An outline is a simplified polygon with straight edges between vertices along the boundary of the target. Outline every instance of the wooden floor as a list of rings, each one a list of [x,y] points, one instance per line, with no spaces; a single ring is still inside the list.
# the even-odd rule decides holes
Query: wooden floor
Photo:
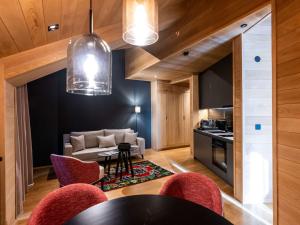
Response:
[[[233,199],[233,188],[227,184],[204,166],[199,162],[193,159],[190,155],[190,148],[181,148],[163,151],[146,150],[145,160],[149,160],[167,169],[177,172],[195,171],[208,176],[215,181],[222,191],[223,192],[224,212],[224,216],[234,224],[237,225],[257,225],[269,223],[272,224],[272,216],[265,212],[261,209],[253,206],[249,206],[241,205]],[[35,184],[27,194],[24,206],[24,214],[19,217],[17,224],[20,225],[25,225],[28,218],[32,210],[36,205],[45,195],[58,187],[57,179],[47,180],[47,177],[49,168],[46,168],[35,171]],[[142,194],[158,194],[161,187],[168,177],[163,178],[143,183],[123,188],[111,191],[105,193],[109,199],[118,198],[124,196]],[[262,220],[256,217],[260,216],[264,219]]]

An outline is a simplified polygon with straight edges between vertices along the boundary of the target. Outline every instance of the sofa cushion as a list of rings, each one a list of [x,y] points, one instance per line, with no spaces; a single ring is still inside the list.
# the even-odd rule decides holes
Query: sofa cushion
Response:
[[[85,149],[85,142],[84,135],[79,135],[81,136],[71,136],[70,139],[72,146],[73,153],[74,152],[80,151],[84,149]]]
[[[130,143],[132,145],[136,145],[137,143],[137,139],[138,133],[125,133],[124,138],[124,142],[126,143]]]
[[[117,145],[123,142],[124,142],[125,133],[133,133],[134,131],[129,128],[127,129],[106,129],[105,132],[105,136],[111,135],[114,134],[115,136],[116,143]]]
[[[97,136],[104,136],[104,130],[99,130],[95,131],[89,131],[77,132],[73,132],[72,131],[71,136],[75,136],[84,135],[85,143],[85,148],[89,148],[98,147],[98,141]]]
[[[103,148],[112,147],[116,146],[115,136],[113,133],[112,135],[106,136],[99,136],[97,137],[99,142],[99,148]]]

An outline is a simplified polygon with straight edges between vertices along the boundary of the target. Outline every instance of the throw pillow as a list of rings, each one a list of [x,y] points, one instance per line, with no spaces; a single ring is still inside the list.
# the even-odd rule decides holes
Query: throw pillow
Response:
[[[116,146],[115,137],[115,136],[113,133],[112,135],[106,136],[99,136],[97,137],[99,142],[99,148],[103,148],[112,147]]]
[[[125,133],[125,135],[124,142],[126,143],[130,143],[132,145],[137,145],[137,139],[138,133]]]
[[[125,132],[121,130],[105,130],[105,135],[108,136],[113,134],[115,137],[116,144],[120,144],[120,143],[124,142],[124,138]]]
[[[81,136],[70,136],[71,143],[73,148],[73,152],[78,152],[76,151],[84,150],[85,148],[85,144],[84,135],[79,135]]]

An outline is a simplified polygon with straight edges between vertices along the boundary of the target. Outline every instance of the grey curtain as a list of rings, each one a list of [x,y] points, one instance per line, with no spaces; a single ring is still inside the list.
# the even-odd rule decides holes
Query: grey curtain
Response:
[[[27,191],[29,186],[33,184],[33,171],[32,152],[32,148],[31,133],[29,112],[28,101],[27,85],[16,88],[16,214],[19,215],[23,210],[23,203],[25,199],[25,194]]]

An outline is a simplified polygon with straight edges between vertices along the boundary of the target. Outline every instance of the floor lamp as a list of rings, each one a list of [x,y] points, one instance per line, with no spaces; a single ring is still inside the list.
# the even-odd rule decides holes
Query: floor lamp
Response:
[[[136,121],[136,130],[138,133],[138,114],[141,113],[141,107],[139,106],[135,106]]]

